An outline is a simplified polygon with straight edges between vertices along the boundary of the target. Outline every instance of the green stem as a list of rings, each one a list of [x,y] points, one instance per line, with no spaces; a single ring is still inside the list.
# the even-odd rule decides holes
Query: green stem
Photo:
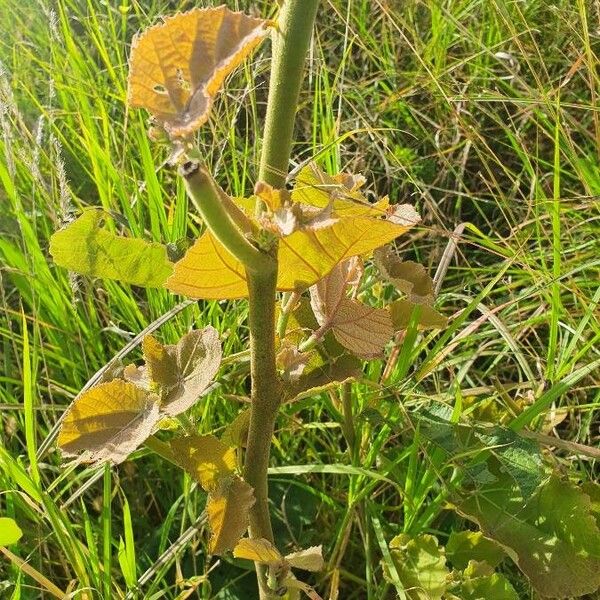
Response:
[[[350,382],[342,383],[340,394],[344,420],[344,432],[350,456],[354,458],[356,438],[352,404],[352,385]]]
[[[211,232],[225,248],[251,271],[261,270],[271,262],[269,257],[264,254],[251,243],[244,234],[251,232],[251,226],[249,221],[228,196],[220,189],[206,169],[198,161],[187,161],[180,170],[184,180],[187,193],[207,226]]]
[[[299,94],[303,77],[306,56],[310,41],[319,0],[286,0],[281,9],[277,28],[273,35],[273,56],[263,145],[261,159],[259,179],[277,188],[284,188],[288,171],[292,145],[294,123],[297,110]]]
[[[278,266],[275,248],[273,254],[262,254],[269,264],[258,270],[247,269],[249,293],[249,316],[252,388],[251,395],[252,403],[247,446],[244,463],[244,478],[254,489],[256,501],[250,511],[250,537],[274,541],[268,503],[268,481],[267,476],[272,438],[277,414],[282,399],[282,389],[276,366],[275,335],[275,317],[276,287]],[[303,79],[305,58],[310,41],[318,0],[285,0],[281,10],[277,29],[274,34],[272,67],[259,179],[277,188],[285,187],[291,151],[293,130],[300,88]],[[256,562],[256,567],[261,600],[276,598],[276,593],[268,588],[265,568]]]

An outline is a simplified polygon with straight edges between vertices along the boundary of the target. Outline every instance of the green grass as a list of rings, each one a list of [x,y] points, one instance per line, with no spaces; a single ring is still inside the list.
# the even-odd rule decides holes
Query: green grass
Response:
[[[323,597],[374,600],[396,595],[381,573],[387,542],[398,533],[436,532],[442,540],[462,523],[445,509],[449,467],[417,437],[405,412],[429,400],[451,404],[469,420],[499,419],[514,426],[530,425],[569,441],[597,447],[600,400],[600,250],[600,131],[597,6],[584,0],[452,0],[389,2],[377,0],[323,1],[299,112],[294,166],[314,156],[331,172],[341,168],[366,174],[371,192],[416,205],[424,218],[422,228],[398,242],[404,255],[420,260],[434,273],[450,240],[459,242],[440,287],[439,309],[450,318],[449,328],[434,335],[409,331],[387,361],[370,364],[351,392],[355,446],[349,450],[342,434],[346,422],[338,392],[305,399],[282,410],[273,453],[271,482],[276,534],[283,546],[323,544],[328,569],[313,581]],[[98,205],[121,216],[133,235],[168,242],[195,238],[200,225],[172,168],[163,165],[168,152],[148,139],[144,115],[124,108],[129,43],[134,33],[162,15],[193,6],[190,2],[59,0],[55,3],[0,0],[0,207],[0,362],[0,409],[3,431],[0,447],[0,514],[16,517],[26,536],[16,552],[64,591],[80,590],[79,598],[185,598],[252,598],[253,575],[225,556],[216,568],[205,559],[204,496],[189,478],[144,450],[113,471],[63,467],[54,448],[36,459],[36,452],[69,402],[90,377],[138,333],[182,301],[163,290],[142,291],[115,283],[71,276],[48,259],[48,238],[65,220],[83,206]],[[266,47],[230,81],[198,143],[219,182],[233,195],[250,194],[257,174],[269,62]],[[223,335],[226,355],[245,349],[246,334],[244,303],[200,303],[178,312],[159,329],[162,340],[173,341],[192,325],[213,324]],[[220,388],[193,409],[191,417],[201,432],[220,431],[237,413],[248,387],[246,362],[223,368]],[[0,597],[42,598],[37,583],[0,558]],[[551,460],[575,481],[598,478],[597,461],[568,449],[552,449]],[[275,1],[230,2],[229,6],[273,16]],[[508,564],[505,569],[522,598],[533,597],[526,580]],[[396,426],[378,425],[357,415],[374,406]],[[386,292],[375,282],[364,293],[377,299]],[[464,226],[460,240],[452,233]]]

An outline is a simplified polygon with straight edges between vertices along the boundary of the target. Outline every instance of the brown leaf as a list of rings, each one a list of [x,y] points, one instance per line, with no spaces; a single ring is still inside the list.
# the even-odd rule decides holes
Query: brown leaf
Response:
[[[297,382],[304,371],[310,359],[310,354],[298,351],[298,347],[283,339],[281,347],[277,354],[277,366],[283,371],[282,378],[288,382]]]
[[[227,75],[237,67],[267,35],[268,22],[239,12],[233,12],[224,6],[214,8],[196,9],[167,18],[162,23],[152,27],[134,38],[132,45],[128,83],[128,102],[130,106],[146,108],[172,138],[187,138],[208,119],[214,98]]]
[[[354,279],[354,275],[360,264],[359,260],[354,258],[336,266],[327,277],[323,279],[310,289],[311,297],[311,304],[316,318],[322,330],[332,330],[337,340],[346,348],[358,356],[364,358],[371,358],[381,355],[385,345],[391,338],[393,334],[392,322],[389,312],[383,309],[373,308],[351,299],[346,296],[347,283]]]
[[[212,533],[209,548],[212,553],[219,555],[234,548],[249,527],[249,511],[255,501],[252,487],[238,477],[234,477],[227,481],[222,483],[219,490],[214,493],[209,494],[206,507],[208,520]]]

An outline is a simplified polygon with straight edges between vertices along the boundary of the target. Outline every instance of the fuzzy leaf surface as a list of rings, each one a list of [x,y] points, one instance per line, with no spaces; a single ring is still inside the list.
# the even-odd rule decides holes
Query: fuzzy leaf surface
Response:
[[[165,354],[164,359],[169,369],[175,363],[176,372],[175,382],[163,398],[161,409],[166,416],[174,416],[183,412],[192,406],[209,386],[219,369],[222,357],[222,351],[218,333],[213,327],[208,326],[202,329],[196,329],[184,335],[177,344],[164,346]]]
[[[401,534],[393,538],[389,545],[390,553],[400,580],[406,592],[407,597],[413,600],[441,600],[447,588],[447,579],[449,575],[449,571],[447,567],[443,548],[439,547],[437,539],[433,536],[424,533],[413,537],[407,534]],[[384,574],[388,569],[384,568]]]
[[[56,264],[83,275],[112,279],[143,287],[161,287],[172,272],[173,265],[168,260],[166,248],[160,244],[116,235],[103,227],[102,223],[105,217],[100,210],[86,210],[79,218],[52,235],[49,250]]]
[[[541,596],[563,598],[593,594],[600,588],[600,532],[594,514],[590,497],[569,482],[554,476],[531,497],[523,494],[510,478],[505,476],[502,480],[460,500],[456,505],[459,512],[478,524],[484,534],[502,545]]]
[[[322,328],[333,332],[338,342],[357,356],[364,358],[371,358],[381,355],[385,344],[392,338],[393,330],[390,314],[387,310],[370,307],[347,297],[346,291],[349,281],[353,279],[358,260],[349,260],[335,267],[329,275],[311,288],[311,304],[316,318]]]
[[[196,9],[164,19],[163,23],[153,26],[134,38],[132,45],[128,83],[128,101],[130,106],[146,108],[172,138],[187,138],[208,119],[214,98],[221,87],[225,78],[246,58],[268,33],[267,22],[221,6],[216,8]]]
[[[210,492],[216,491],[221,483],[232,476],[236,467],[236,453],[234,448],[228,446],[212,435],[198,436],[194,435],[181,438],[175,438],[168,442],[177,463],[197,481],[198,481],[205,491]]]
[[[81,453],[82,462],[102,463],[106,460],[118,465],[151,435],[160,418],[160,399],[158,395],[123,380],[117,379],[110,382],[97,385],[84,393],[72,403],[62,424],[58,440],[58,445],[65,456],[76,456]]]
[[[325,565],[322,553],[322,546],[314,546],[295,552],[287,554],[284,558],[292,568],[296,568],[313,572],[317,572],[323,570]]]
[[[220,485],[218,490],[213,493],[209,494],[206,507],[209,525],[212,533],[209,546],[211,552],[218,555],[234,548],[249,526],[249,511],[255,501],[252,487],[238,477],[233,477]]]

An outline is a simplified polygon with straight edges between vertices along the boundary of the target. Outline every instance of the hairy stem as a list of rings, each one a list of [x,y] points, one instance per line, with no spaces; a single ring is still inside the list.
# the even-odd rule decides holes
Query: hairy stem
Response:
[[[273,36],[273,54],[267,110],[259,179],[277,188],[283,188],[285,185],[292,145],[294,123],[304,70],[305,59],[309,45],[319,0],[285,0],[279,15],[278,27]]]
[[[276,416],[281,402],[282,390],[276,367],[275,334],[275,312],[277,269],[276,248],[272,254],[262,254],[270,263],[259,270],[247,270],[249,293],[249,319],[251,355],[252,399],[249,431],[244,466],[244,478],[254,489],[256,501],[250,512],[250,536],[274,541],[269,511],[267,471]],[[309,46],[318,0],[285,0],[280,15],[278,26],[273,38],[273,58],[259,179],[279,189],[285,186],[291,152],[293,131],[299,93],[303,77],[305,57]],[[269,600],[277,597],[275,591],[269,590],[264,567],[256,563],[261,600]]]
[[[251,271],[261,270],[271,262],[268,257],[252,244],[244,235],[250,231],[251,226],[249,221],[228,196],[220,189],[206,169],[198,161],[189,161],[181,167],[180,172],[183,177],[187,193],[200,215],[211,232],[228,251],[244,264],[247,269]]]

